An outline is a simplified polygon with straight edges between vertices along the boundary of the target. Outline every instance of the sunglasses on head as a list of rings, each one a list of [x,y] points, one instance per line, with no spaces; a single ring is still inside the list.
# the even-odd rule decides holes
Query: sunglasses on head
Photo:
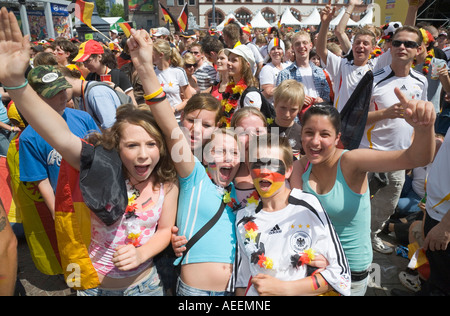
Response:
[[[416,42],[414,41],[405,41],[393,40],[392,42],[392,46],[395,47],[399,47],[403,44],[405,48],[416,48],[420,45]]]
[[[190,64],[186,63],[185,66],[187,68],[193,67],[197,67],[197,63],[193,64]]]

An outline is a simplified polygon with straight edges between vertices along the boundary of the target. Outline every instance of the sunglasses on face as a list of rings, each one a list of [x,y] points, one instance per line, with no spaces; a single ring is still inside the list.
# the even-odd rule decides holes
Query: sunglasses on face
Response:
[[[405,41],[393,40],[392,42],[392,46],[395,47],[399,47],[403,44],[405,48],[416,48],[420,45],[416,42],[414,41]]]
[[[193,64],[187,64],[186,62],[185,67],[188,68],[193,67],[197,67],[197,63]]]

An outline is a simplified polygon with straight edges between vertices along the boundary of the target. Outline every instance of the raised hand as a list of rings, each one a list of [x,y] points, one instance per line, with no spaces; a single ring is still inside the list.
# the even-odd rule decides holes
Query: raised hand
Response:
[[[153,66],[153,42],[149,34],[144,30],[138,30],[132,29],[130,38],[128,39],[127,43],[132,61],[135,67],[137,68],[147,63]]]
[[[18,86],[24,83],[24,75],[30,61],[30,49],[29,36],[22,36],[17,20],[13,12],[8,12],[6,8],[2,7],[0,11],[0,59],[2,62],[2,67],[0,67],[0,80],[5,86],[12,87]]]
[[[409,124],[415,128],[422,127],[429,127],[433,126],[436,118],[436,114],[432,103],[428,101],[416,100],[408,100],[397,86],[394,91],[402,106],[404,110],[404,118]]]
[[[325,6],[325,8],[320,11],[321,20],[323,23],[327,23],[331,22],[334,17],[335,11],[336,11],[336,7],[333,7],[329,4]]]
[[[361,0],[350,0],[349,3],[349,5],[354,5],[352,6],[358,5],[362,5],[363,3],[363,1]]]

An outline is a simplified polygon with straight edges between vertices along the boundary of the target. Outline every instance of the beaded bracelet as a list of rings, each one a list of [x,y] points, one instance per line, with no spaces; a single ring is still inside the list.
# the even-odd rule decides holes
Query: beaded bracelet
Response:
[[[8,87],[4,86],[2,87],[6,90],[17,90],[23,88],[28,84],[28,80],[26,79],[25,78],[25,82],[21,85],[14,87]]]
[[[153,99],[157,96],[161,94],[163,91],[163,87],[161,86],[158,90],[153,93],[149,95],[145,95],[143,96],[146,101],[149,101]]]
[[[162,96],[158,98],[153,98],[149,100],[145,100],[145,102],[147,105],[151,105],[164,101],[166,98],[166,94],[167,93],[163,92]]]

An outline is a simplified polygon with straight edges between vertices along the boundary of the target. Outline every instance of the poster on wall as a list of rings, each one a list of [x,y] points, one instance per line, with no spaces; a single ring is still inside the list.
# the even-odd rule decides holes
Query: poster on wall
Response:
[[[154,0],[128,0],[129,12],[154,12],[155,10],[154,4]]]
[[[44,11],[34,10],[27,10],[28,21],[29,25],[30,33],[30,39],[33,41],[46,39],[48,35]]]
[[[382,25],[390,22],[397,21],[404,22],[406,18],[406,14],[407,12],[406,8],[408,8],[408,0],[375,0],[374,2],[380,6],[380,15],[381,21],[380,19]]]
[[[72,37],[70,25],[70,20],[69,22],[70,17],[66,5],[64,5],[52,3],[51,5],[52,17],[53,24],[55,32],[55,37],[63,37],[68,38],[68,39]]]

